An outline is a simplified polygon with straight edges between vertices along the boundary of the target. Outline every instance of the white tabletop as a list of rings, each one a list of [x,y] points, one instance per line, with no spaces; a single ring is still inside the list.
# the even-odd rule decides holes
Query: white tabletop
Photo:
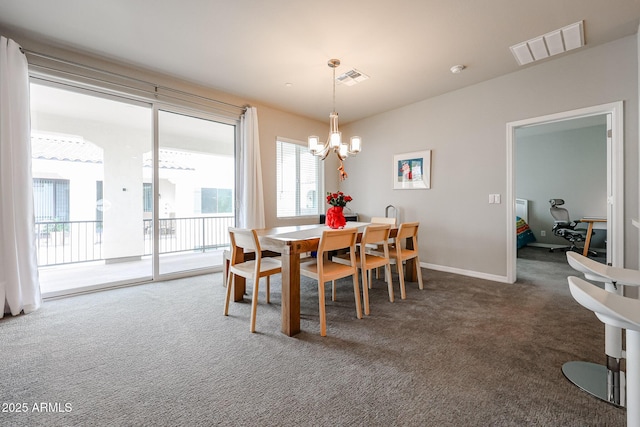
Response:
[[[309,226],[307,228],[286,232],[279,232],[269,233],[264,236],[266,236],[284,239],[299,240],[314,238],[320,238],[324,230],[330,230],[330,228],[322,223]],[[362,222],[348,221],[344,228],[363,228],[372,223]]]

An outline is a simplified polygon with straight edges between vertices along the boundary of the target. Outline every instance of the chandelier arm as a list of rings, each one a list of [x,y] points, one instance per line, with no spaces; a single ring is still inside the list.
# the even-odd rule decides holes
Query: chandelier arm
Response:
[[[322,156],[321,159],[322,160],[324,161],[327,158],[331,151],[328,146],[320,155]]]
[[[319,153],[318,155],[321,156],[321,160],[325,160],[332,150],[331,151],[330,142],[330,137],[328,137],[327,141],[323,144],[323,148]]]

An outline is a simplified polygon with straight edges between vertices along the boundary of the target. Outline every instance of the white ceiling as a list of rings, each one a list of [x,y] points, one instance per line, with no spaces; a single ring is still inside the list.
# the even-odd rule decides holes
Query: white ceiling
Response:
[[[97,1],[75,0],[0,0],[0,34],[3,28],[11,32],[18,42],[23,37],[55,46],[79,50],[156,71],[309,117],[326,120],[332,107],[332,70],[326,65],[329,58],[339,58],[342,62],[336,73],[356,68],[371,78],[352,87],[338,85],[336,95],[336,108],[343,123],[366,117],[535,65],[518,66],[509,49],[513,45],[584,19],[586,49],[638,32],[640,0],[406,0],[386,1],[364,0],[337,1],[269,0],[119,0]],[[467,67],[461,74],[453,74],[448,70],[458,63]],[[546,60],[557,60],[569,52]]]

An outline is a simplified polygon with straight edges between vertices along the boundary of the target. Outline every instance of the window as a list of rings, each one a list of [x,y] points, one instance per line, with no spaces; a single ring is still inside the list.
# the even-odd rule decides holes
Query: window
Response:
[[[152,212],[153,202],[153,191],[152,184],[150,183],[143,183],[143,212],[150,213]]]
[[[201,213],[205,214],[228,213],[232,212],[232,189],[205,188],[201,188]]]
[[[69,180],[59,179],[51,179],[33,178],[34,205],[35,217],[36,222],[51,221],[69,221]]]
[[[288,217],[316,215],[320,213],[318,199],[321,192],[321,186],[322,178],[319,158],[311,154],[306,146],[298,142],[285,140],[280,137],[277,141],[277,217]]]

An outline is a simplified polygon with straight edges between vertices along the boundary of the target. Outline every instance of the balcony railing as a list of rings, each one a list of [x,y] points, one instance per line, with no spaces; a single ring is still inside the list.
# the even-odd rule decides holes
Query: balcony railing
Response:
[[[198,251],[203,252],[210,249],[215,249],[230,245],[228,227],[235,225],[235,219],[231,216],[223,217],[196,217],[159,219],[159,253],[164,254],[191,251]],[[153,225],[152,220],[144,220],[145,240],[144,255],[151,255],[153,251],[152,229]]]
[[[48,266],[104,260],[103,247],[103,221],[50,221],[36,223],[35,228],[37,240],[38,266]],[[234,226],[235,220],[233,216],[211,217],[166,218],[159,220],[159,254],[186,252],[204,252],[208,250],[229,246],[228,227]],[[140,237],[144,239],[143,252],[141,256],[153,254],[153,220],[143,220],[143,229]]]

